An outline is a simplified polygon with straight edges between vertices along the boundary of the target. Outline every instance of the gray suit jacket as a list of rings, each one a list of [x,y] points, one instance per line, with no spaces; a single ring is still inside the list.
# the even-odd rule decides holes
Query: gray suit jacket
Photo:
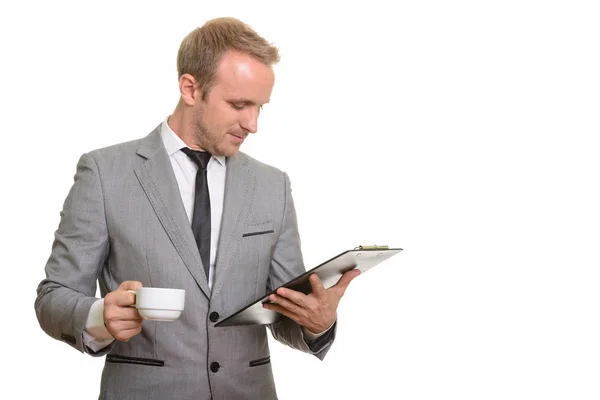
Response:
[[[46,268],[46,278],[38,285],[35,309],[40,325],[48,335],[96,356],[107,356],[101,380],[100,399],[277,399],[269,356],[268,340],[265,326],[214,327],[214,323],[304,271],[295,211],[288,177],[285,173],[257,161],[242,153],[228,158],[223,216],[212,293],[209,289],[193,234],[187,218],[173,171],[161,138],[159,126],[145,138],[93,151],[80,157],[73,185],[65,201],[52,249]],[[186,307],[180,318],[172,323],[144,321],[142,332],[127,342],[117,341],[96,354],[82,344],[82,335],[98,282],[102,296],[115,289],[125,280],[139,280],[145,286],[180,288],[186,290]],[[305,342],[299,325],[287,319],[269,326],[274,338],[285,344],[323,359],[334,339],[335,328],[316,347]]]

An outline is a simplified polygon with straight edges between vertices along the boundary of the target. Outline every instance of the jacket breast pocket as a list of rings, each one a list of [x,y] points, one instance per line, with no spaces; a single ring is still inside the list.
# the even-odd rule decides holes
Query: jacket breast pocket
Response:
[[[274,225],[272,221],[268,221],[268,222],[248,224],[246,225],[242,235],[243,238],[249,238],[258,236],[271,235],[275,233],[274,229]]]

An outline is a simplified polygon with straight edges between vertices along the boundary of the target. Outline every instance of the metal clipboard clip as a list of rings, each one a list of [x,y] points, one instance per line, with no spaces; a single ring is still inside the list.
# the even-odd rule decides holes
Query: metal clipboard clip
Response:
[[[366,245],[368,246],[359,245],[353,250],[388,250],[390,246],[386,245]]]

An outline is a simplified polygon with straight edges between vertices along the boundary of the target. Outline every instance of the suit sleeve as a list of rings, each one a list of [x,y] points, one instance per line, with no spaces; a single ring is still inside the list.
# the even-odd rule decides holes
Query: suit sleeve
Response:
[[[47,334],[55,339],[63,341],[82,352],[87,350],[82,342],[82,336],[91,306],[95,302],[96,282],[108,257],[109,243],[104,207],[103,194],[97,164],[89,154],[84,154],[79,160],[73,184],[64,203],[58,228],[55,233],[51,253],[45,267],[45,277],[38,286],[35,310],[40,326]],[[94,355],[103,355],[89,350],[87,352]]]
[[[284,213],[279,237],[272,257],[269,281],[269,290],[276,288],[287,282],[305,271],[297,222],[297,218],[291,191],[290,181],[287,174],[283,172],[284,184]],[[269,326],[273,336],[278,341],[291,347],[307,353],[313,354],[322,360],[328,351],[335,338],[336,324],[323,336],[313,343],[306,343],[300,325],[285,316],[282,320]]]

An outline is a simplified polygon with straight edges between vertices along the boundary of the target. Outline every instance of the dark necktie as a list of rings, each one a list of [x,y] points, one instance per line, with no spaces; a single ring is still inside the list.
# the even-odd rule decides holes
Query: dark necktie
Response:
[[[186,147],[181,149],[188,157],[198,165],[198,169],[195,181],[195,195],[192,224],[192,230],[200,253],[207,279],[209,279],[210,257],[211,233],[211,213],[209,191],[207,179],[207,166],[211,157],[210,153],[202,151],[196,151]]]

